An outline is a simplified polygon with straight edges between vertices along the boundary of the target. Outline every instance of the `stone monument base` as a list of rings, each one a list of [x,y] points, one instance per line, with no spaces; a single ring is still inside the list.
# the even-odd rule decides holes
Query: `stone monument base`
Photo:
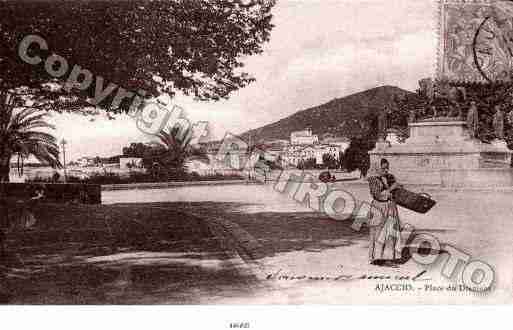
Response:
[[[498,141],[488,144],[470,137],[465,127],[465,121],[447,120],[443,121],[429,121],[409,123],[410,137],[402,144],[391,144],[386,142],[378,142],[375,148],[369,152],[372,166],[379,165],[380,158],[387,158],[390,163],[390,169],[400,182],[411,184],[435,184],[447,187],[498,187],[513,186],[513,171],[510,167],[512,151],[508,149],[504,141]]]

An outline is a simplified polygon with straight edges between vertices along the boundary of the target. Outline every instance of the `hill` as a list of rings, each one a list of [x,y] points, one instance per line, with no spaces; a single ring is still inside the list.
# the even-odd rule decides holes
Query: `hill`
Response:
[[[413,93],[393,86],[382,86],[340,98],[338,98],[321,105],[303,110],[283,119],[256,129],[245,132],[240,136],[246,141],[251,133],[252,141],[267,141],[277,139],[289,139],[291,132],[304,129],[308,127],[312,129],[313,133],[321,135],[326,133],[330,133],[337,136],[344,136],[350,138],[361,133],[364,125],[380,111],[396,96],[402,97]]]

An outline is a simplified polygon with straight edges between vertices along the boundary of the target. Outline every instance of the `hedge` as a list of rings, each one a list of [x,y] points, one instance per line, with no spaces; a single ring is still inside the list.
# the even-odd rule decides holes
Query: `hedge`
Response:
[[[37,187],[42,187],[44,190],[44,200],[48,202],[61,203],[74,202],[86,204],[101,204],[101,186],[97,184],[67,183],[0,183],[0,188],[7,197],[14,198],[28,199],[32,197]]]

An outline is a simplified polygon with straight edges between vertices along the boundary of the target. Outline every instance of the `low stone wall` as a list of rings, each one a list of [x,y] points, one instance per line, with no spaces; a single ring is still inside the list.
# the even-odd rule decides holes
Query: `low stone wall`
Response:
[[[0,188],[8,198],[12,198],[29,199],[34,192],[36,186],[44,187],[44,201],[59,203],[76,202],[86,204],[101,204],[101,186],[92,184],[68,183],[0,183]]]
[[[119,184],[101,185],[101,189],[104,191],[124,190],[141,189],[160,189],[177,187],[198,186],[223,185],[251,184],[262,184],[258,181],[238,180],[218,180],[216,181],[193,181],[171,182],[164,182],[142,183],[123,184]]]

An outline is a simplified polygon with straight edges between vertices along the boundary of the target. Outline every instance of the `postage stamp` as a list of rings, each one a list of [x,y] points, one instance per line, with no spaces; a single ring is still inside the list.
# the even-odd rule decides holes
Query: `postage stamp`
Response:
[[[513,5],[512,1],[492,0],[440,0],[438,16],[439,28],[438,64],[437,71],[438,77],[461,82],[478,82],[485,81],[510,80],[513,63]]]

